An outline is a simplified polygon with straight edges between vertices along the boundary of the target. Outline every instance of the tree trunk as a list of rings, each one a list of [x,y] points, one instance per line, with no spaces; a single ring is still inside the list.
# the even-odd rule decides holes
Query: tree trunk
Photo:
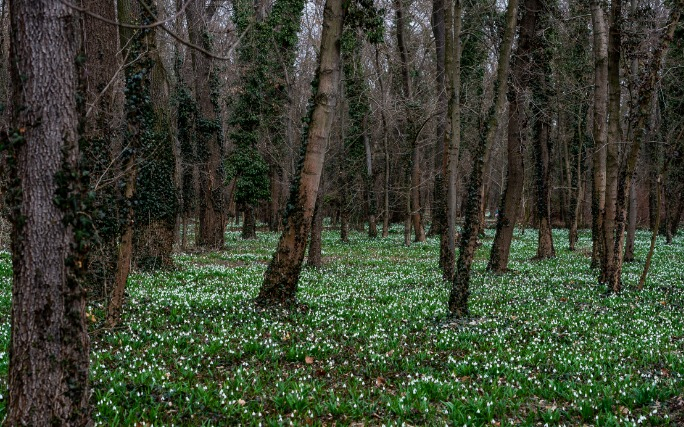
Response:
[[[634,255],[637,220],[637,196],[635,183],[633,182],[630,188],[629,199],[628,224],[624,260],[626,262],[632,262],[635,260]]]
[[[536,193],[537,222],[538,226],[538,245],[536,259],[544,259],[554,257],[555,253],[553,242],[551,223],[550,177],[552,142],[550,133],[551,127],[550,99],[552,98],[550,56],[548,42],[543,34],[535,37],[536,44],[533,54],[537,75],[532,85],[532,113],[534,120],[532,135],[535,157]],[[544,20],[548,23],[549,10],[544,10]]]
[[[304,144],[306,144],[304,157],[291,194],[291,202],[292,210],[288,213],[286,225],[273,257],[267,269],[257,301],[266,304],[293,304],[296,300],[297,285],[306,248],[325,155],[326,144],[331,128],[334,109],[336,104],[340,77],[340,41],[346,8],[341,0],[327,0],[324,11],[324,17],[318,68],[316,76],[319,84],[315,89],[314,103]]]
[[[519,215],[524,183],[524,131],[526,123],[524,95],[529,86],[530,72],[532,61],[532,41],[535,36],[538,17],[541,12],[541,6],[538,0],[525,0],[522,7],[523,13],[520,25],[517,48],[511,68],[511,80],[512,84],[508,92],[509,109],[507,149],[508,157],[507,179],[504,192],[498,214],[496,232],[491,251],[488,269],[496,273],[502,273],[506,271],[515,224]]]
[[[319,186],[319,190],[316,199],[316,203],[313,216],[311,234],[311,239],[308,251],[307,264],[312,267],[319,268],[322,266],[322,246],[323,216],[323,180],[321,179]]]
[[[126,68],[126,93],[125,112],[127,127],[125,137],[130,147],[124,155],[124,197],[126,205],[123,215],[124,221],[118,249],[117,264],[111,299],[108,306],[107,323],[110,327],[118,324],[123,306],[126,283],[130,272],[133,252],[133,227],[135,219],[134,200],[138,170],[138,152],[146,141],[148,128],[151,124],[148,115],[151,114],[150,99],[151,72],[154,62],[150,56],[155,49],[154,29],[142,29],[134,32],[126,31],[121,33],[121,46],[131,46],[127,56],[140,59],[129,64]],[[146,18],[148,23],[155,20],[139,1],[135,6],[128,1],[119,3],[119,16],[120,22],[130,23],[136,21],[138,17]]]
[[[446,2],[445,17],[445,72],[448,94],[447,117],[444,139],[443,167],[445,204],[443,209],[445,218],[441,235],[440,250],[440,263],[444,280],[453,281],[455,273],[455,254],[457,202],[457,170],[461,139],[461,118],[460,107],[461,73],[461,43],[460,39],[462,24],[462,8],[460,0],[455,0],[452,10],[451,2]]]
[[[500,49],[497,73],[494,90],[494,99],[480,131],[480,143],[476,149],[473,167],[469,183],[466,204],[465,220],[459,246],[460,248],[455,278],[452,284],[448,305],[449,311],[454,318],[468,317],[468,302],[470,273],[476,248],[480,206],[481,202],[481,188],[485,162],[497,133],[498,121],[504,110],[507,87],[508,72],[512,46],[515,33],[518,0],[509,0],[507,8],[504,33]]]
[[[92,230],[89,224],[90,212],[80,212],[86,200],[86,190],[80,182],[78,121],[84,119],[83,90],[83,79],[79,81],[76,57],[82,56],[77,44],[80,37],[79,18],[74,9],[60,2],[36,0],[29,2],[14,1],[10,3],[10,59],[13,98],[10,135],[2,135],[2,145],[8,148],[10,189],[8,201],[12,226],[12,297],[8,384],[9,394],[4,425],[59,426],[85,426],[91,423],[88,402],[89,341],[85,315],[85,295],[82,279],[87,267],[86,250]]]
[[[652,110],[653,93],[662,67],[662,60],[672,39],[679,20],[681,11],[684,6],[684,0],[678,0],[672,7],[668,22],[647,66],[639,79],[640,83],[637,97],[639,101],[631,115],[633,138],[627,151],[625,159],[621,168],[617,185],[617,195],[615,219],[615,234],[613,252],[613,259],[606,275],[608,290],[615,293],[621,290],[621,278],[623,259],[624,237],[626,225],[626,206],[640,148]]]
[[[446,135],[446,114],[440,114],[436,129],[437,147],[436,151],[437,163],[441,157],[442,168],[435,175],[433,195],[433,208],[431,218],[431,225],[427,236],[445,235],[446,222],[446,191],[447,185],[444,179],[447,161],[445,154],[448,149]],[[444,0],[433,0],[432,5],[431,25],[435,41],[436,89],[438,105],[447,107],[443,110],[447,113],[448,96],[445,81],[445,59],[446,39],[446,31],[451,32],[452,23],[446,24],[445,19],[446,12]],[[440,244],[440,268],[442,268],[443,248],[445,241],[441,237]],[[452,3],[448,2],[449,14],[452,9]]]
[[[593,34],[593,43],[595,70],[594,75],[593,137],[594,145],[592,159],[593,164],[592,185],[592,248],[591,267],[596,268],[600,266],[603,255],[603,212],[605,207],[607,130],[606,125],[608,98],[607,39],[607,33],[604,13],[598,1],[592,0],[591,7]]]
[[[412,87],[409,68],[408,55],[408,49],[406,45],[405,22],[402,0],[394,0],[396,11],[397,43],[400,56],[403,94],[406,114],[406,124],[405,129],[406,139],[411,141],[410,181],[408,197],[409,201],[408,213],[410,217],[410,221],[415,233],[415,242],[422,242],[426,241],[425,232],[422,224],[420,203],[421,171],[420,167],[421,155],[417,137],[418,129],[416,123],[415,110]]]
[[[241,238],[245,240],[257,238],[256,233],[256,223],[255,208],[252,204],[246,203],[244,207],[244,218],[241,235]]]
[[[621,117],[620,99],[621,95],[620,79],[621,33],[622,18],[621,13],[621,0],[612,0],[611,5],[611,21],[609,30],[608,61],[608,136],[606,148],[606,174],[605,205],[603,216],[603,258],[599,282],[604,283],[613,267],[614,256],[615,226],[616,203],[619,167],[618,150],[619,144],[623,139],[620,121]],[[620,289],[614,289],[616,293]]]
[[[218,89],[216,85],[216,73],[212,58],[202,53],[192,50],[192,57],[193,73],[195,77],[195,95],[197,103],[199,118],[199,123],[196,134],[197,140],[197,150],[200,164],[199,185],[199,226],[196,232],[196,242],[198,246],[210,249],[222,249],[224,245],[224,234],[222,216],[223,205],[222,201],[223,189],[222,158],[222,147],[219,137],[221,128],[218,113]],[[207,25],[209,18],[204,6],[204,2],[191,1],[186,9],[188,33],[190,42],[211,51],[211,39]]]

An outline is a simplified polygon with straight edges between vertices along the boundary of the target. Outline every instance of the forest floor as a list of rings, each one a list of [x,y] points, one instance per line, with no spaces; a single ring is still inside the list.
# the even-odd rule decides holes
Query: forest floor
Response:
[[[353,233],[349,244],[339,243],[337,232],[325,232],[323,246],[324,268],[304,268],[299,290],[300,307],[290,312],[260,310],[252,303],[278,236],[262,232],[256,241],[241,241],[238,232],[228,232],[226,251],[207,254],[178,254],[176,271],[134,274],[130,279],[123,325],[115,330],[102,329],[103,307],[95,302],[88,307],[92,330],[92,378],[94,418],[98,425],[384,425],[649,425],[682,425],[684,416],[684,237],[679,236],[671,246],[659,241],[645,291],[635,289],[651,236],[638,232],[637,262],[626,265],[624,293],[605,297],[605,288],[596,284],[596,272],[589,270],[590,233],[582,232],[577,253],[567,251],[567,232],[555,231],[556,259],[533,263],[537,232],[516,233],[508,275],[495,276],[484,272],[493,231],[489,230],[479,250],[472,281],[471,318],[459,323],[447,321],[448,284],[442,281],[437,267],[438,239],[404,248],[400,228],[385,239],[368,240],[363,234]],[[11,263],[8,253],[0,254],[0,419],[4,417],[7,389]]]

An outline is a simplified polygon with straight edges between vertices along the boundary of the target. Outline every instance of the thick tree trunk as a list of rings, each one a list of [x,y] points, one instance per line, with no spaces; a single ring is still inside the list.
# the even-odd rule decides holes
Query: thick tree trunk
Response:
[[[603,11],[598,1],[592,0],[591,7],[593,34],[594,65],[595,63],[594,80],[593,135],[594,145],[592,159],[593,164],[592,185],[592,248],[591,267],[596,268],[600,267],[603,251],[603,213],[605,206],[607,129],[606,125],[608,98],[608,79],[607,56],[608,42],[606,25]]]
[[[303,161],[297,175],[297,181],[291,195],[291,210],[288,215],[286,224],[273,257],[267,269],[257,301],[266,304],[291,304],[295,302],[298,281],[306,248],[325,155],[326,144],[331,127],[334,109],[336,104],[340,77],[340,41],[346,9],[342,0],[327,0],[325,5],[323,26],[317,74],[318,83],[314,97],[315,103],[313,108],[305,141],[306,147]]]
[[[543,34],[535,38],[536,44],[533,54],[537,75],[532,87],[532,113],[534,120],[532,136],[535,156],[536,199],[538,234],[538,245],[536,259],[544,259],[554,257],[555,253],[553,242],[551,223],[550,177],[552,142],[550,133],[551,129],[551,103],[552,91],[550,79],[551,75],[550,58],[548,42]],[[543,14],[548,23],[549,11],[545,10]]]
[[[514,229],[519,214],[522,197],[524,180],[524,151],[525,107],[524,96],[529,85],[530,69],[532,62],[532,42],[537,30],[536,26],[541,7],[539,0],[525,0],[522,6],[523,12],[520,27],[516,52],[511,69],[512,78],[508,93],[509,109],[507,149],[508,159],[507,177],[504,192],[498,214],[496,232],[491,251],[488,269],[497,273],[502,273],[506,271]]]
[[[77,77],[76,58],[83,53],[78,51],[79,19],[74,9],[60,2],[36,0],[29,2],[14,1],[10,3],[12,100],[11,137],[3,134],[2,145],[8,147],[10,187],[9,203],[11,207],[13,276],[8,384],[9,394],[4,425],[13,426],[87,426],[90,422],[88,379],[90,346],[85,317],[85,292],[81,282],[87,266],[85,249],[89,244],[87,236],[93,231],[86,225],[90,212],[79,212],[86,195],[80,183],[78,121],[84,119],[84,106],[76,101],[86,94]]]
[[[255,207],[251,204],[247,203],[244,207],[244,219],[242,227],[241,238],[245,240],[257,238],[256,233],[256,224]]]
[[[212,58],[202,53],[193,51],[192,56],[192,62],[195,79],[195,93],[201,125],[197,130],[197,150],[200,164],[199,185],[199,226],[196,232],[196,242],[198,246],[210,249],[222,249],[224,245],[224,235],[222,215],[223,176],[221,171],[222,165],[222,147],[219,138],[220,127],[218,113],[218,102],[216,88],[212,87],[215,74],[214,66]],[[202,47],[206,50],[211,50],[211,45],[204,2],[191,1],[186,9],[189,39],[194,44]]]
[[[455,277],[453,281],[448,304],[448,308],[451,316],[458,318],[468,317],[468,305],[470,273],[476,248],[481,196],[480,192],[484,171],[485,159],[488,155],[497,133],[498,121],[504,110],[509,66],[512,46],[515,33],[518,0],[509,0],[507,8],[504,33],[499,53],[499,59],[494,91],[494,99],[480,131],[481,139],[474,156],[475,161],[468,186],[468,194],[466,204],[465,221],[459,244],[460,249]]]
[[[621,89],[620,85],[621,27],[622,18],[621,13],[621,0],[612,0],[611,5],[611,20],[609,32],[608,51],[608,137],[606,149],[606,175],[605,206],[603,214],[603,255],[600,282],[604,283],[613,267],[614,257],[614,243],[616,235],[615,221],[619,167],[618,148],[623,138],[620,121],[621,121],[620,105]],[[620,289],[614,289],[616,293]]]

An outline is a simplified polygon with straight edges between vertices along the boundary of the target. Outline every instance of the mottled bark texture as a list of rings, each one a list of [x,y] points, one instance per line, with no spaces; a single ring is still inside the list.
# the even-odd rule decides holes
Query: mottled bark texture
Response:
[[[460,0],[454,0],[452,9],[451,2],[446,2],[445,17],[445,73],[448,98],[446,124],[444,138],[442,174],[444,176],[443,191],[445,200],[443,204],[444,220],[440,244],[440,266],[445,280],[453,282],[455,273],[455,254],[457,203],[457,171],[461,139],[461,112],[460,108],[461,64],[461,43],[460,39],[462,24],[462,8]]]
[[[616,218],[616,206],[619,166],[619,153],[618,148],[623,139],[621,124],[621,103],[620,70],[622,13],[621,0],[612,0],[611,5],[611,18],[608,36],[608,134],[606,149],[606,167],[605,204],[602,221],[603,249],[599,282],[604,283],[613,267],[614,255],[614,245],[616,228],[615,224]]]
[[[451,317],[462,318],[469,316],[468,303],[470,273],[477,244],[477,239],[481,201],[481,191],[485,162],[497,133],[498,122],[504,110],[506,98],[508,73],[512,46],[516,28],[518,0],[509,0],[506,13],[505,28],[499,52],[497,75],[494,84],[494,98],[491,106],[481,126],[480,133],[480,142],[474,153],[474,163],[469,182],[465,213],[465,220],[459,246],[460,249],[455,277],[452,285],[448,303],[448,307]]]
[[[340,72],[340,41],[346,8],[343,4],[343,0],[327,0],[325,6],[318,70],[316,76],[318,84],[315,88],[314,103],[306,136],[303,142],[303,154],[290,200],[291,210],[288,214],[285,227],[273,257],[267,269],[257,301],[263,304],[293,304],[296,300],[297,285],[305,253],[323,166],[327,141],[331,128],[333,115],[339,90]]]
[[[59,426],[86,426],[90,421],[88,402],[89,341],[85,317],[85,294],[82,281],[86,264],[85,252],[89,244],[83,237],[93,231],[88,227],[82,187],[79,176],[78,124],[84,117],[83,104],[76,104],[85,94],[77,76],[77,57],[83,58],[78,45],[80,37],[79,18],[74,9],[57,1],[36,0],[32,1],[11,1],[10,6],[11,40],[12,117],[10,135],[3,135],[3,145],[8,147],[9,185],[8,203],[11,211],[13,276],[8,386],[9,397],[4,425]]]
[[[525,112],[526,108],[525,95],[530,83],[532,59],[532,46],[533,39],[536,35],[538,18],[541,12],[541,5],[539,0],[525,0],[522,6],[522,14],[516,51],[511,68],[511,80],[508,93],[509,109],[507,144],[508,164],[506,182],[498,213],[496,231],[487,268],[496,273],[504,273],[507,268],[514,229],[521,205],[524,180],[524,165],[525,129],[526,125]]]
[[[195,94],[199,116],[199,124],[196,136],[197,151],[200,164],[199,183],[199,225],[196,237],[197,246],[213,249],[222,249],[224,245],[223,192],[224,188],[223,182],[222,163],[223,148],[220,140],[219,103],[216,87],[218,83],[214,62],[210,56],[192,50],[192,67],[195,80]],[[208,28],[209,14],[202,1],[191,1],[186,9],[188,32],[190,42],[211,51],[211,39]]]
[[[592,133],[593,143],[592,165],[593,169],[592,180],[592,247],[591,268],[600,268],[603,250],[602,224],[603,212],[605,206],[606,160],[607,126],[606,128],[608,93],[608,77],[607,60],[608,38],[604,14],[599,1],[595,0],[591,2],[591,8],[593,32],[594,78],[593,123]]]
[[[538,243],[536,259],[543,259],[550,258],[555,256],[551,225],[551,210],[550,189],[552,140],[550,135],[551,129],[552,104],[551,65],[551,48],[547,39],[546,35],[542,34],[535,38],[533,53],[533,60],[535,67],[535,78],[531,84],[532,100],[531,112],[533,119],[532,136],[535,158],[535,180],[538,238]],[[550,13],[548,3],[539,3],[543,8],[540,18],[542,25],[548,25]]]

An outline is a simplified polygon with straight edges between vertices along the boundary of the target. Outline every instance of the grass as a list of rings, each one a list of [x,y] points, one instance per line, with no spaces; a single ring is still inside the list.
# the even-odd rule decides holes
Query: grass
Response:
[[[93,304],[88,311],[94,315],[91,372],[95,423],[102,425],[358,425],[595,425],[677,425],[683,414],[674,402],[684,389],[684,238],[679,236],[671,246],[659,241],[645,291],[635,289],[650,235],[639,232],[636,250],[639,262],[626,265],[624,276],[626,290],[619,295],[606,297],[584,251],[591,245],[588,232],[581,233],[578,253],[566,251],[567,232],[555,231],[556,259],[533,263],[537,234],[531,229],[513,243],[509,274],[496,276],[483,272],[492,235],[488,234],[478,252],[472,281],[471,318],[462,324],[446,321],[447,284],[441,281],[437,266],[438,240],[403,248],[399,228],[386,239],[370,240],[354,233],[349,244],[339,243],[337,233],[325,232],[323,246],[325,265],[321,270],[304,268],[298,298],[307,305],[297,311],[261,311],[252,304],[278,235],[262,233],[257,241],[241,241],[237,232],[227,234],[227,250],[218,253],[177,255],[178,271],[135,275],[130,279],[123,326],[116,330],[102,330],[103,306]],[[6,410],[11,261],[8,254],[1,254],[0,267],[0,418]]]

